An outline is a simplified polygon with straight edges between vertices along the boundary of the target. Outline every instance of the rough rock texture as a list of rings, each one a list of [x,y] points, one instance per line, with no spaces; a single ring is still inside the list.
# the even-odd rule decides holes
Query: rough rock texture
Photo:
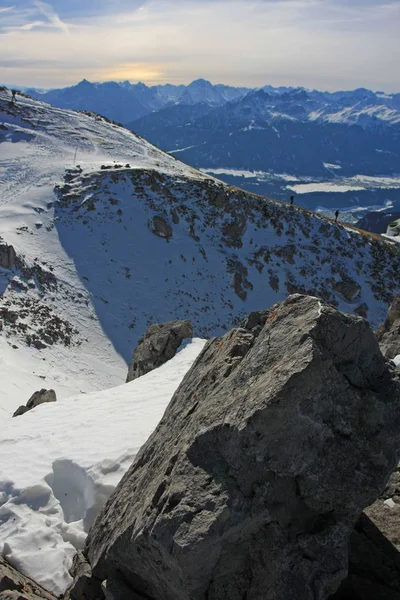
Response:
[[[377,335],[382,353],[389,358],[393,358],[400,354],[400,292],[391,305],[388,314],[388,316],[384,324],[380,326],[377,332]]]
[[[4,243],[0,241],[0,268],[10,269],[14,267],[16,259],[16,253],[13,246]]]
[[[347,572],[347,540],[363,508],[375,500],[382,491],[397,458],[400,424],[400,390],[379,350],[377,341],[365,319],[344,315],[313,297],[296,295],[262,313],[259,320],[252,314],[243,326],[209,342],[174,395],[160,423],[109,500],[90,531],[85,551],[92,568],[91,584],[98,582],[97,598],[101,596],[101,582],[107,580],[107,589],[122,587],[148,600],[324,600],[336,591]]]
[[[33,581],[19,572],[0,556],[0,600],[55,600],[55,596],[46,591]]]
[[[160,366],[175,356],[177,350],[184,339],[193,337],[193,329],[190,321],[186,320],[184,321],[174,321],[158,324],[154,324],[148,327],[144,336],[139,342],[133,354],[129,368],[126,382],[131,381],[147,373]]]
[[[329,600],[400,600],[400,555],[398,551],[367,516],[363,513],[357,523],[350,537],[349,550],[349,573],[337,592]]]
[[[13,415],[13,417],[19,416],[23,414],[41,404],[50,402],[54,402],[57,400],[55,391],[52,389],[48,390],[44,389],[40,389],[42,390],[35,392],[27,402],[26,406],[21,406],[17,409]]]
[[[159,237],[168,239],[172,237],[173,233],[172,228],[165,218],[161,216],[155,216],[151,222],[151,231]]]

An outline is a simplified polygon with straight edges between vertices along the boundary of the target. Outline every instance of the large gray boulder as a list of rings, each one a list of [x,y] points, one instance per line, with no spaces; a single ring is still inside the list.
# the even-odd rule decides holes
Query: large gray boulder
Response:
[[[163,323],[150,325],[147,329],[145,335],[139,342],[137,347],[133,353],[127,376],[126,382],[129,382],[145,374],[162,365],[174,357],[179,347],[184,339],[193,337],[193,329],[190,321],[185,320],[179,321],[171,321]]]
[[[16,258],[16,253],[13,246],[7,244],[1,241],[0,242],[0,268],[9,269],[13,268],[15,264]]]
[[[14,568],[4,559],[0,555],[0,600],[56,600],[53,595],[42,588],[32,580],[22,574]]]
[[[241,327],[208,342],[173,397],[161,421],[103,509],[89,534],[85,552],[92,569],[89,585],[76,598],[101,598],[105,588],[109,599],[129,598],[162,600],[324,600],[335,592],[346,575],[348,538],[363,508],[378,498],[396,462],[400,427],[400,389],[379,349],[376,338],[364,318],[345,315],[313,297],[296,295],[260,314],[259,320],[254,313]]]
[[[44,389],[39,390],[41,391],[36,391],[30,398],[27,403],[26,406],[22,405],[14,412],[13,417],[19,416],[31,410],[41,404],[45,403],[54,402],[57,400],[55,391],[52,389],[48,390]]]
[[[387,319],[380,327],[377,332],[377,335],[382,353],[388,358],[393,358],[400,354],[400,292],[390,306]]]

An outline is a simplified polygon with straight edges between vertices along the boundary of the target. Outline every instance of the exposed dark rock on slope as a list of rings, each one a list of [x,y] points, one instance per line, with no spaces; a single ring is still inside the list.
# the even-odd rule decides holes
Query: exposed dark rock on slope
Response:
[[[139,342],[133,354],[130,366],[128,371],[127,382],[131,381],[155,369],[174,357],[179,347],[184,339],[193,337],[193,330],[190,321],[171,321],[166,323],[154,324],[148,327],[144,336]]]
[[[103,596],[99,584],[104,581],[113,598],[130,597],[157,600],[278,600],[323,600],[335,592],[346,575],[348,537],[362,510],[380,494],[397,458],[400,418],[400,390],[368,324],[363,319],[345,315],[313,297],[295,295],[261,313],[253,313],[241,327],[209,342],[177,390],[160,424],[144,446],[91,529],[85,551],[94,572],[78,598]]]
[[[27,402],[26,406],[22,405],[17,409],[13,415],[14,417],[19,416],[31,410],[41,404],[50,402],[54,402],[57,400],[55,391],[51,389],[50,390],[42,389],[40,391],[36,391]]]
[[[14,247],[3,242],[0,237],[0,268],[9,269],[13,268],[15,264],[16,260],[16,253]]]
[[[15,569],[6,561],[0,556],[0,600],[55,600],[55,596],[45,590],[40,586],[27,577],[23,575]]]
[[[394,358],[398,355],[400,355],[400,292],[392,303],[390,307],[387,319],[381,327],[377,330],[377,335],[382,353],[389,358]]]

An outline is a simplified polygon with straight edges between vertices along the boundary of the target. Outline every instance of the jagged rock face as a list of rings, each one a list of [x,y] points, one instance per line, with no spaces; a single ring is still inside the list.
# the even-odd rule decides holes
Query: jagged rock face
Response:
[[[140,340],[138,345],[133,354],[126,382],[131,381],[149,372],[165,363],[174,357],[178,348],[184,339],[193,337],[193,329],[190,321],[185,320],[183,321],[173,321],[149,326],[144,337]]]
[[[131,596],[156,600],[277,600],[322,600],[334,593],[346,575],[348,537],[363,508],[372,502],[381,492],[396,461],[400,415],[400,389],[379,350],[377,341],[365,319],[344,315],[313,297],[296,295],[257,316],[253,313],[243,326],[209,342],[177,390],[161,422],[142,449],[90,531],[85,552],[93,569],[91,584],[98,581],[98,593],[101,598],[100,582],[107,580],[107,589],[129,588]]]
[[[55,596],[46,591],[30,579],[20,573],[1,557],[0,558],[0,600],[55,600]]]
[[[14,247],[10,245],[0,242],[0,268],[10,269],[14,267],[16,259],[16,253]]]
[[[44,403],[53,402],[57,400],[55,391],[51,389],[50,390],[42,389],[40,391],[36,391],[27,402],[26,406],[21,405],[13,415],[13,417],[19,416],[25,413],[39,405]]]
[[[389,310],[388,317],[383,325],[377,330],[377,335],[382,353],[388,358],[393,358],[400,354],[400,292],[391,305]]]

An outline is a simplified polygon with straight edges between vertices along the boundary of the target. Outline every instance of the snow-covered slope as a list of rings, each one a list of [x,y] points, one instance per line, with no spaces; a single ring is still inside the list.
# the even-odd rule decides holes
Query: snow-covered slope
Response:
[[[72,580],[68,572],[75,550],[83,546],[87,532],[97,513],[132,462],[138,450],[156,426],[177,387],[204,345],[204,341],[196,339],[188,345],[170,361],[158,369],[132,382],[106,391],[71,397],[52,404],[42,405],[19,418],[1,417],[0,442],[0,552],[12,565],[56,594],[61,594]]]
[[[94,279],[105,270],[96,257],[87,274],[77,272],[73,254],[69,255],[63,246],[58,230],[55,185],[63,181],[67,168],[78,162],[85,166],[85,172],[99,172],[103,162],[114,166],[114,160],[124,164],[130,159],[134,167],[153,168],[176,177],[199,178],[199,173],[166,155],[130,132],[98,116],[56,109],[39,101],[18,95],[16,105],[11,104],[9,91],[3,89],[0,93],[0,235],[5,242],[14,246],[19,257],[17,266],[11,271],[0,270],[0,381],[0,410],[11,412],[39,387],[53,387],[59,396],[109,387],[125,380],[128,349],[123,357],[116,351],[96,315],[95,302],[87,290],[85,275]],[[93,244],[89,235],[83,240],[75,240],[85,254]],[[41,348],[43,342],[48,348]]]
[[[12,271],[0,271],[0,327],[0,406],[11,413],[37,389],[53,387],[59,397],[111,387],[124,381],[130,353],[150,322],[181,318],[192,319],[197,336],[206,337],[220,332],[249,311],[266,307],[296,290],[319,294],[346,311],[364,313],[375,326],[384,320],[388,304],[399,285],[400,255],[390,244],[364,236],[299,209],[257,197],[228,186],[177,161],[130,132],[98,116],[61,110],[20,95],[12,105],[8,90],[0,91],[0,179],[0,236],[17,251],[18,260]],[[73,168],[74,157],[81,168]]]

